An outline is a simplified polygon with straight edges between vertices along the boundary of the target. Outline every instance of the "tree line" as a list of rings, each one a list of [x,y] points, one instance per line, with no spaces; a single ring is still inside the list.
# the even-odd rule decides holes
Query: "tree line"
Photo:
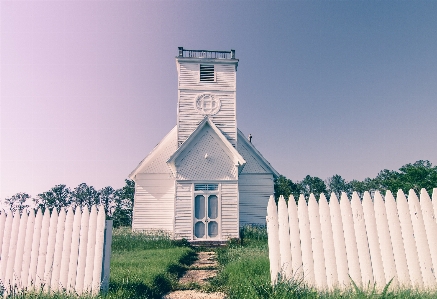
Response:
[[[125,186],[119,189],[115,189],[109,186],[96,190],[93,186],[89,186],[85,183],[81,183],[76,188],[72,189],[63,184],[56,185],[49,190],[40,194],[33,198],[27,193],[18,193],[9,198],[7,198],[2,202],[13,212],[18,211],[21,213],[23,210],[32,208],[37,209],[41,208],[43,211],[57,209],[58,211],[62,208],[90,207],[93,205],[102,205],[105,210],[108,219],[113,219],[113,223],[114,227],[123,226],[131,226],[134,194],[135,186],[134,181],[130,180],[125,180]]]
[[[388,189],[395,194],[400,188],[406,193],[412,188],[418,195],[423,187],[431,194],[433,189],[437,187],[437,166],[433,166],[428,160],[420,160],[413,163],[405,164],[397,170],[389,170],[385,169],[379,172],[375,178],[367,178],[362,181],[357,180],[347,181],[338,174],[332,176],[325,180],[308,175],[301,181],[294,182],[282,175],[277,178],[274,185],[276,200],[282,194],[287,200],[291,194],[297,200],[302,193],[307,200],[312,192],[317,198],[322,193],[329,199],[331,193],[334,193],[339,199],[343,191],[349,196],[355,191],[361,198],[366,190],[372,193],[377,190],[384,194]]]

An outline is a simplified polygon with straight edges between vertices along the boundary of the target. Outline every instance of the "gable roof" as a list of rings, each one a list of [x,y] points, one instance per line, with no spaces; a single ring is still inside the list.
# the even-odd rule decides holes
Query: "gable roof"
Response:
[[[271,172],[272,172],[275,178],[279,176],[280,175],[253,145],[252,143],[248,141],[245,135],[238,129],[237,130],[237,142],[238,144],[243,143],[244,143],[244,147],[249,150],[256,160],[262,164]]]
[[[246,163],[245,159],[241,156],[239,152],[235,149],[229,141],[223,134],[209,118],[205,117],[199,124],[195,130],[190,135],[181,145],[170,157],[167,161],[168,165],[172,168],[173,173],[176,173],[176,168],[175,161],[185,149],[187,149],[200,133],[205,126],[209,126],[215,133],[221,141],[225,147],[230,152],[232,160],[235,166],[237,166],[241,169]]]
[[[147,172],[148,168],[154,169],[159,168],[160,170],[159,172],[171,173],[170,169],[166,162],[169,156],[176,151],[177,147],[177,126],[175,126],[155,147],[139,164],[131,173],[129,176],[130,179],[134,179],[135,175],[141,172],[145,171]]]

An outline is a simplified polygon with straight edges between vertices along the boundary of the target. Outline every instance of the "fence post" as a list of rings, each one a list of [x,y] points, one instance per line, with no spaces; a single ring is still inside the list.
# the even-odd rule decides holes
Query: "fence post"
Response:
[[[319,208],[314,195],[312,193],[309,198],[308,207],[308,215],[311,234],[312,247],[313,251],[314,269],[314,277],[316,286],[321,289],[326,289],[326,271],[325,264],[324,251],[322,239],[322,234],[320,224]]]
[[[387,217],[393,249],[393,256],[395,263],[397,276],[399,281],[399,285],[409,287],[407,286],[411,286],[411,281],[407,262],[405,249],[401,229],[399,218],[397,205],[395,200],[393,194],[388,190],[385,197],[385,204],[387,213]]]
[[[288,215],[287,206],[284,197],[281,195],[278,202],[278,214],[279,236],[280,262],[280,271],[284,276],[287,280],[292,278],[292,265],[291,267],[292,260],[290,244],[290,236]]]
[[[413,229],[414,235],[416,242],[418,254],[419,262],[422,274],[423,282],[425,287],[429,288],[435,285],[436,281],[435,277],[433,273],[430,249],[428,243],[426,232],[421,209],[418,198],[414,190],[410,189],[408,198],[408,202],[409,206]]]
[[[278,217],[276,205],[274,197],[270,196],[267,209],[267,217],[266,217],[268,236],[268,241],[269,253],[270,265],[271,283],[274,284],[277,282],[278,275],[280,270],[280,255],[279,244]]]
[[[387,284],[392,278],[393,280],[390,286],[394,287],[399,286],[396,270],[393,250],[389,227],[388,225],[387,214],[382,196],[379,192],[376,192],[374,196],[374,207],[375,213],[376,227],[378,235],[378,241],[380,245],[381,257],[385,280]],[[373,265],[373,258],[372,263]]]
[[[329,204],[330,213],[332,228],[333,243],[334,247],[335,255],[334,263],[336,263],[336,267],[338,278],[338,287],[344,288],[350,285],[350,279],[348,275],[348,259],[346,253],[346,249],[342,218],[340,208],[339,202],[335,194],[332,192]]]
[[[319,210],[322,239],[323,247],[323,251],[325,259],[326,277],[326,281],[328,288],[333,289],[333,287],[338,285],[338,276],[336,262],[332,228],[331,217],[329,208],[328,203],[324,194],[322,193],[319,200]]]
[[[113,220],[106,220],[105,225],[104,241],[103,260],[102,264],[101,289],[103,293],[104,293],[108,292],[109,286],[110,266],[111,248],[112,238],[112,234]]]
[[[357,245],[354,227],[354,223],[352,213],[351,205],[349,200],[346,194],[342,192],[340,203],[341,216],[342,218],[344,233],[345,244],[350,278],[358,285],[361,286],[362,284],[362,279],[359,261]]]
[[[288,213],[290,232],[289,231],[290,237],[290,242],[292,258],[292,265],[293,277],[298,280],[303,279],[302,262],[302,255],[300,241],[300,237],[298,215],[297,208],[295,200],[293,196],[294,195],[290,195],[288,202]]]
[[[313,251],[312,246],[311,233],[309,220],[307,203],[302,193],[299,198],[298,205],[298,210],[299,226],[301,243],[302,257],[303,270],[304,276],[309,285],[314,286],[315,282],[314,267]]]
[[[423,281],[419,264],[418,259],[418,253],[414,236],[410,214],[408,205],[407,200],[402,190],[397,191],[397,197],[396,199],[398,212],[400,223],[401,231],[404,242],[404,246],[409,273],[412,286],[419,287],[423,287]]]
[[[365,192],[363,200],[362,199],[363,213],[364,217],[368,243],[370,256],[368,257],[371,259],[370,270],[373,271],[373,278],[376,285],[382,287],[386,285],[386,283],[383,266],[380,244],[378,238],[378,233],[376,225],[376,221],[374,207],[372,200],[370,196],[369,192]],[[375,191],[375,196],[380,196],[379,192]]]
[[[435,216],[432,205],[431,200],[426,190],[422,187],[420,197],[420,203],[422,211],[428,242],[429,247],[431,256],[433,272],[437,271],[437,249],[437,234],[437,225]]]

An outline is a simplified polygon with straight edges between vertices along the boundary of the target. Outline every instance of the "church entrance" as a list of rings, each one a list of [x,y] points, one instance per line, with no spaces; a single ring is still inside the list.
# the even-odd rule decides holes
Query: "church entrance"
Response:
[[[194,205],[194,225],[193,230],[194,239],[214,239],[219,237],[219,223],[220,219],[219,210],[219,195],[218,184],[195,184]]]

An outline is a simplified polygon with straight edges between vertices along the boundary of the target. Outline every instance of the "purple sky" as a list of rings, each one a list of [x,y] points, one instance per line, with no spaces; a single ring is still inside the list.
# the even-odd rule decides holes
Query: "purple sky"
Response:
[[[83,182],[98,188],[106,186],[121,187],[128,175],[176,123],[177,79],[175,60],[178,45],[190,49],[235,50],[240,62],[237,74],[237,105],[238,127],[247,135],[252,134],[254,144],[279,172],[294,180],[300,180],[308,174],[324,179],[338,173],[348,180],[375,176],[382,169],[397,169],[403,165],[423,158],[437,164],[437,1],[305,1],[299,2],[235,1],[171,1],[1,1],[1,90],[0,117],[1,131],[0,200],[21,191],[34,196],[58,184],[74,187]]]

